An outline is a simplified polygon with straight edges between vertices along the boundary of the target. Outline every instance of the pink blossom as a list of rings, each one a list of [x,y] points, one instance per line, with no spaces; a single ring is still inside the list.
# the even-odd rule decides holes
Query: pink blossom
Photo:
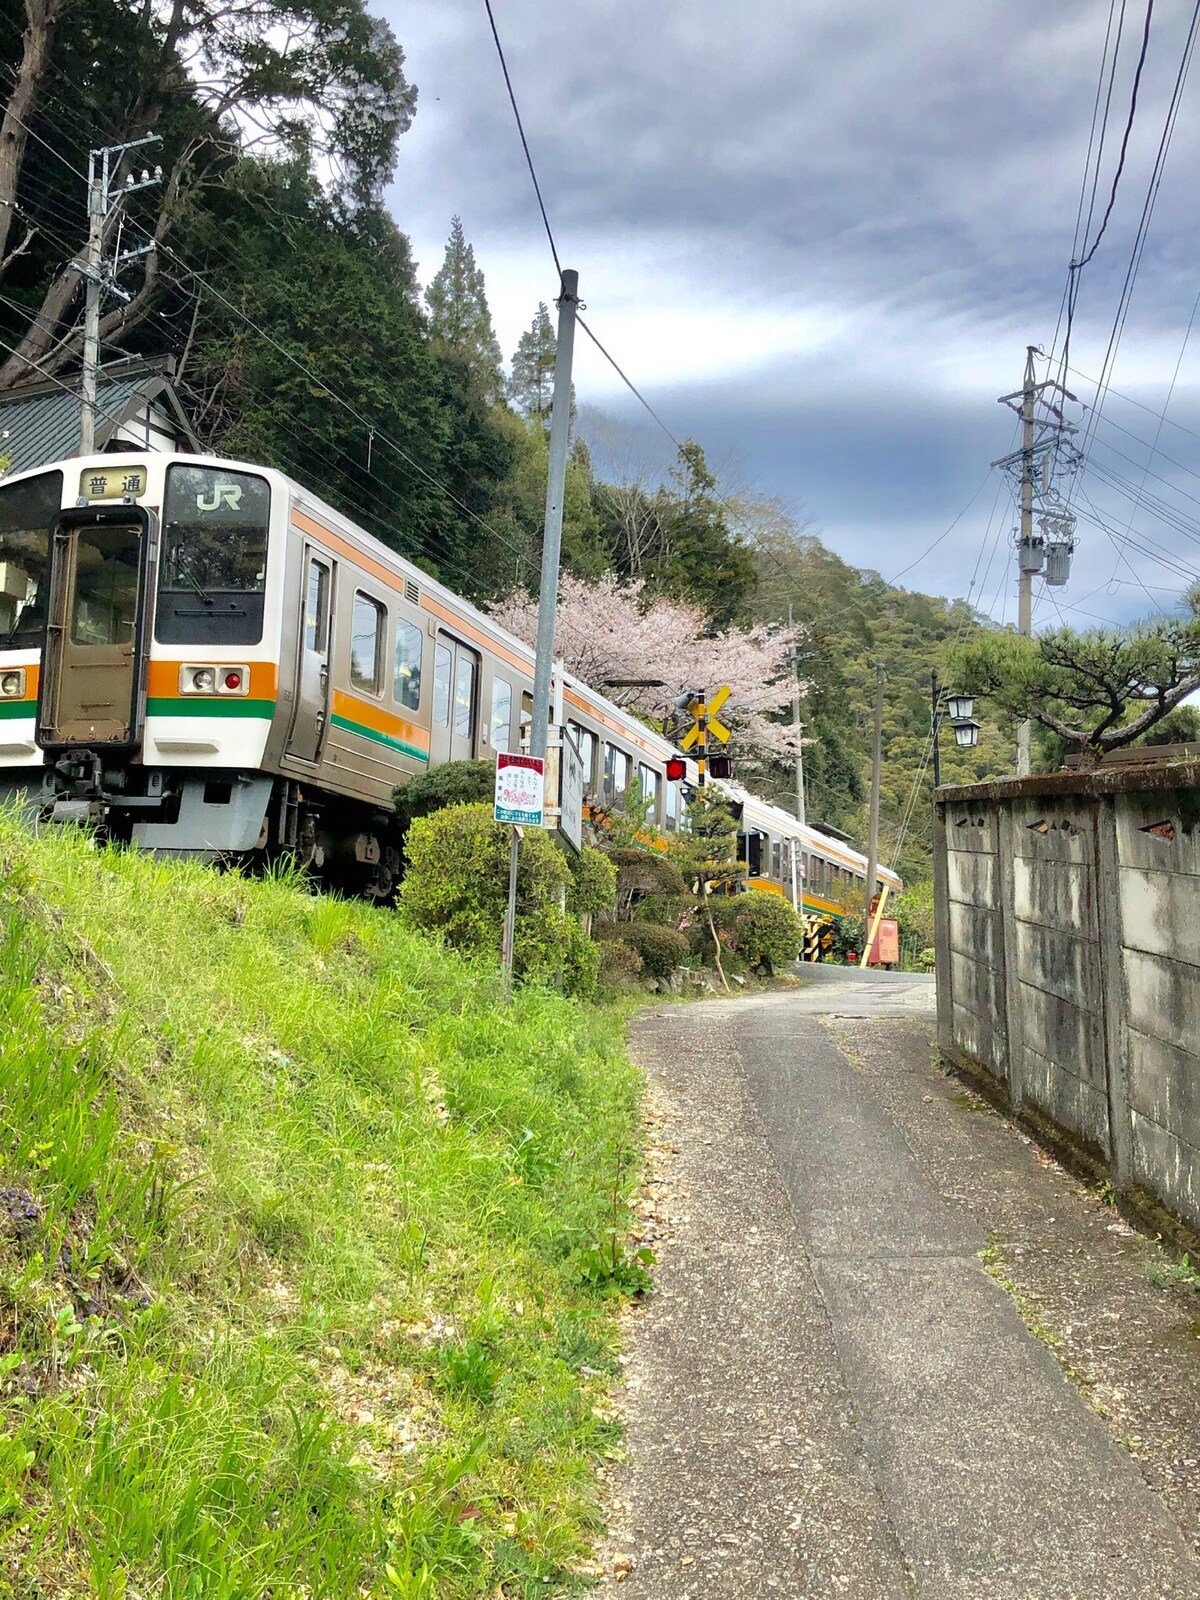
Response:
[[[685,602],[649,595],[641,583],[624,584],[611,573],[592,583],[568,575],[561,580],[556,632],[556,651],[571,672],[658,728],[672,711],[675,698],[689,688],[711,693],[726,683],[732,692],[719,716],[732,729],[731,752],[742,758],[762,760],[795,758],[796,739],[791,723],[771,719],[790,709],[794,689],[788,651],[803,635],[800,627],[758,625],[711,635],[703,611]],[[532,645],[536,637],[537,603],[524,595],[513,595],[493,608],[492,614],[500,624]],[[623,679],[661,680],[662,687],[623,687],[612,681]]]

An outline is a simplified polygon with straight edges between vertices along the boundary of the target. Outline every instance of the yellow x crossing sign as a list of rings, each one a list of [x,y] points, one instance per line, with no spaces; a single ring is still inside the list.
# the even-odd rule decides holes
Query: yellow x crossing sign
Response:
[[[692,725],[682,739],[681,748],[688,751],[699,744],[702,748],[709,734],[723,744],[730,739],[730,731],[715,715],[723,706],[731,692],[729,686],[723,684],[707,702],[696,698],[689,703],[688,710],[693,719]]]

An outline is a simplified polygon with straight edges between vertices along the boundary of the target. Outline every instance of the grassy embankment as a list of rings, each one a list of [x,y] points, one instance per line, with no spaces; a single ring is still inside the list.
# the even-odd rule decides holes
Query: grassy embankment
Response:
[[[271,1597],[547,1595],[571,1590],[594,1522],[593,1463],[618,1440],[602,1394],[615,1357],[604,1231],[619,1219],[638,1090],[616,1017],[529,989],[498,1009],[496,977],[405,931],[395,914],[310,895],[289,880],[255,881],[98,849],[73,831],[34,841],[0,814],[0,1594],[240,1600]]]

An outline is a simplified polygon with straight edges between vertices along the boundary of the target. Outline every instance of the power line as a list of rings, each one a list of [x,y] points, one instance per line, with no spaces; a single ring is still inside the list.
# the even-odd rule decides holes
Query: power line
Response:
[[[1095,419],[1103,408],[1106,393],[1129,308],[1177,120],[1183,93],[1194,52],[1200,16],[1200,0],[1196,0],[1172,92],[1120,296],[1101,371],[1101,379],[1085,433],[1084,454],[1094,433]]]
[[[507,63],[499,36],[490,0],[484,0],[485,8],[499,59],[530,176],[549,243],[557,274],[561,282],[562,270],[555,241],[525,132]]]
[[[1130,137],[1135,119],[1139,88],[1148,48],[1154,0],[1147,0],[1143,32],[1140,50],[1133,78],[1128,115],[1107,205],[1095,238],[1083,257],[1072,265],[1072,269],[1076,274],[1092,260],[1104,235],[1114,207],[1121,178],[1124,170]],[[1114,55],[1114,74],[1116,62]]]

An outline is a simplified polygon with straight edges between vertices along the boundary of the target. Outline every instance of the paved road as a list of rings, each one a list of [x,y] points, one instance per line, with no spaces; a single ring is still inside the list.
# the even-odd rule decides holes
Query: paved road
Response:
[[[849,1596],[856,1600],[1197,1600],[1200,1570],[1173,1516],[978,1260],[987,1233],[916,1161],[901,1127],[929,1101],[930,1023],[913,1011],[929,987],[894,974],[823,973],[795,994],[738,1003],[709,1002],[648,1015],[635,1027],[634,1046],[665,1106],[662,1136],[674,1151],[665,1185],[668,1236],[655,1295],[635,1326],[627,1375],[630,1460],[617,1494],[628,1515],[609,1552],[634,1558],[622,1592],[635,1600],[755,1600],[759,1597]],[[816,1011],[861,1015],[899,1019],[844,1024],[845,1050]],[[895,1066],[898,1029],[913,1067]],[[887,1066],[871,1041],[891,1041]]]
[[[802,964],[795,969],[801,978],[802,986],[789,1000],[792,1014],[868,1017],[934,1015],[936,1010],[936,982],[933,975],[845,967],[817,963],[812,965]]]

